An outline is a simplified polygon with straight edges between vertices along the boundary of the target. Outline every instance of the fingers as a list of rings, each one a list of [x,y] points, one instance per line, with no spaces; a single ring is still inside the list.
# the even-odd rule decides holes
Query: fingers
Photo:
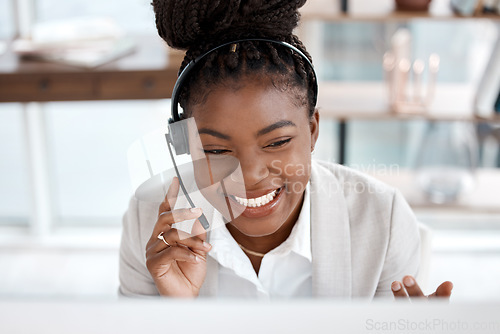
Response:
[[[431,298],[449,298],[451,295],[453,287],[453,283],[449,281],[445,281],[440,285],[439,286],[434,293],[429,296]]]
[[[398,281],[394,281],[391,285],[391,289],[393,293],[393,295],[397,298],[408,298],[408,295],[403,287],[402,283]]]
[[[179,209],[171,211],[166,211],[161,213],[155,226],[152,233],[152,238],[156,238],[161,231],[165,232],[170,229],[173,224],[175,223],[197,218],[201,216],[202,212],[201,208],[193,208],[189,209]]]
[[[403,278],[402,283],[397,281],[393,282],[391,286],[391,290],[392,290],[395,297],[400,298],[398,297],[412,298],[425,297],[425,296],[416,281],[412,276],[408,275]]]
[[[173,261],[188,262],[195,264],[201,263],[206,260],[189,249],[184,247],[169,247],[161,252],[154,255],[148,257],[146,263],[147,268],[151,272],[157,270],[158,267],[165,265],[170,265]]]
[[[405,276],[403,279],[403,283],[396,281],[392,282],[391,289],[395,297],[408,299],[409,298],[419,298],[426,297],[418,285],[415,279],[411,276]],[[442,298],[449,299],[453,288],[453,284],[449,281],[445,281],[438,287],[434,293],[428,296],[430,298]]]
[[[160,252],[170,247],[174,247],[178,246],[187,247],[193,251],[203,256],[210,250],[211,246],[203,240],[196,236],[193,236],[186,232],[175,229],[171,229],[163,234],[164,240],[171,246],[169,246],[159,239],[155,241],[148,245],[146,252],[147,257]]]
[[[205,259],[209,250],[211,249],[211,245],[206,242],[207,236],[206,231],[203,227],[200,221],[197,219],[193,225],[191,233],[192,235],[196,235],[199,239],[203,241],[203,245],[209,247],[202,252],[196,251],[196,253],[200,255]]]
[[[403,283],[405,288],[407,292],[410,297],[425,297],[425,296],[414,278],[414,277],[408,275],[403,278]]]
[[[199,220],[197,219],[193,225],[192,227],[191,234],[194,235],[195,235],[202,240],[205,241],[207,237],[206,231],[203,227]]]
[[[167,193],[165,197],[163,202],[160,205],[158,215],[159,215],[163,212],[167,211],[171,211],[175,205],[177,198],[177,197],[179,190],[179,181],[177,177],[174,177],[167,191]]]

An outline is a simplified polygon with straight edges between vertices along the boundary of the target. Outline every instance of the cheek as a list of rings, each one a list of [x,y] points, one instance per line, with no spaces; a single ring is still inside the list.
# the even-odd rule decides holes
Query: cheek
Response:
[[[310,150],[306,147],[301,146],[300,149],[286,152],[277,157],[272,161],[271,168],[271,172],[274,176],[273,184],[277,185],[286,180],[289,191],[300,193],[302,192],[309,179],[311,164],[311,157]]]
[[[310,173],[310,163],[304,162],[299,163],[289,167],[285,175],[288,180],[287,185],[287,191],[292,194],[301,195],[304,191],[309,179]]]

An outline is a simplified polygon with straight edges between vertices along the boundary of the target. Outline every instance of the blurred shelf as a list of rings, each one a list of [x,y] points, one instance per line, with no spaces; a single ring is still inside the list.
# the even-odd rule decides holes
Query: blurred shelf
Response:
[[[136,48],[134,53],[93,69],[83,69],[66,65],[30,60],[22,60],[9,49],[5,54],[0,56],[0,102],[64,101],[85,100],[142,99],[152,99],[169,98],[176,80],[179,66],[182,60],[182,55],[167,48],[166,43],[157,36],[135,36]]]
[[[433,210],[440,211],[445,210],[449,212],[464,213],[500,214],[500,196],[498,196],[500,189],[500,169],[480,168],[475,173],[475,185],[473,189],[467,193],[464,193],[456,202],[447,204],[433,204],[427,200],[425,194],[419,188],[417,181],[417,174],[414,170],[402,169],[392,173],[369,173],[374,177],[400,190],[412,208],[422,210]]]
[[[306,3],[301,10],[302,20],[343,21],[405,21],[415,19],[435,19],[442,20],[467,19],[473,18],[476,19],[487,19],[500,20],[500,15],[488,14],[483,14],[476,16],[468,16],[466,17],[458,15],[453,11],[450,4],[450,0],[432,0],[428,11],[417,12],[396,10],[395,0],[349,0],[349,4],[348,13],[342,13],[340,9],[340,1],[336,0],[313,0]]]
[[[500,121],[500,117],[482,118],[475,116],[473,104],[475,93],[475,86],[468,84],[442,83],[437,85],[435,98],[425,113],[403,113],[392,111],[387,98],[388,92],[384,82],[348,82],[338,81],[336,82],[319,82],[318,108],[322,117],[344,120],[359,119],[367,120],[410,119],[421,119],[443,121],[461,120],[466,121]]]

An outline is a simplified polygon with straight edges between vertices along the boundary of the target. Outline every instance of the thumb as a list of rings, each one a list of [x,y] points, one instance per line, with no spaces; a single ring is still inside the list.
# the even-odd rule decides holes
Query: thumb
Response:
[[[441,285],[440,284],[436,290],[430,297],[447,298],[449,298],[451,294],[453,287],[453,286],[452,282],[448,281],[445,281],[447,282],[443,282]]]

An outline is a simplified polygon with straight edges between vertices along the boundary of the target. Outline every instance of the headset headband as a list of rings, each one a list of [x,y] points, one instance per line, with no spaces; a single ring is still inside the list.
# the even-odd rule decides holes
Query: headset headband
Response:
[[[173,89],[171,103],[171,112],[172,116],[169,120],[169,124],[180,120],[180,116],[178,112],[178,103],[180,91],[184,83],[199,61],[211,53],[219,49],[232,44],[236,44],[247,41],[256,41],[267,42],[283,46],[295,52],[301,56],[310,67],[312,70],[314,81],[314,92],[313,105],[316,106],[318,92],[317,77],[313,66],[311,62],[304,53],[294,46],[286,42],[261,38],[250,38],[246,39],[241,39],[225,43],[215,47],[201,55],[187,64],[178,77]]]

